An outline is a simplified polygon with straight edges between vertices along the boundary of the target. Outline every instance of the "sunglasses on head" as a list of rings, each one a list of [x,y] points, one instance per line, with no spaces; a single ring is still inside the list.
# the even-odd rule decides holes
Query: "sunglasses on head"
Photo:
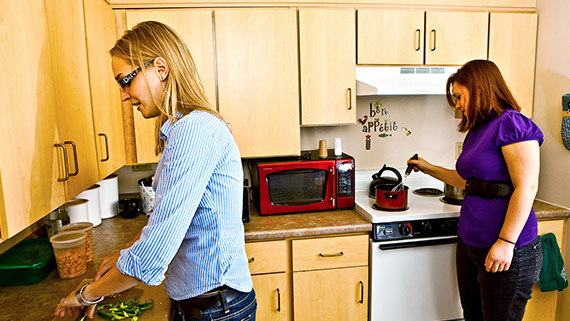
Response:
[[[123,89],[128,85],[131,83],[131,82],[142,69],[142,67],[139,67],[134,70],[122,78],[118,80],[117,80],[122,89]],[[144,67],[145,67],[152,63],[155,60],[152,60],[145,63],[144,62]]]

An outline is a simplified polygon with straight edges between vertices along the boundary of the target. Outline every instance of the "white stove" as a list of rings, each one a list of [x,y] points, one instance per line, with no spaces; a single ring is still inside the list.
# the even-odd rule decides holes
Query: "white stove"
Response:
[[[362,171],[356,172],[355,179],[355,210],[365,218],[373,223],[380,223],[429,219],[459,217],[460,206],[446,203],[442,201],[443,195],[436,196],[420,195],[413,193],[414,190],[421,188],[436,188],[443,192],[444,184],[440,181],[420,172],[413,172],[406,178],[405,185],[409,187],[408,194],[408,209],[401,211],[387,211],[374,209],[375,199],[368,197],[369,184],[372,180],[372,175],[377,171]],[[399,169],[403,177],[404,170]]]

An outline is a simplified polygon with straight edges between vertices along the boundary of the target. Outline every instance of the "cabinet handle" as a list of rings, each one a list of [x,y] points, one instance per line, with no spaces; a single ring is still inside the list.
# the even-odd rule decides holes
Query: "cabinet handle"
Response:
[[[339,253],[335,254],[325,254],[319,253],[319,256],[322,257],[339,257],[344,255],[344,254],[341,250]]]
[[[277,307],[277,311],[279,311],[280,313],[281,309],[281,305],[280,301],[281,299],[280,294],[280,290],[279,288],[275,289],[277,290],[277,303],[278,303]]]
[[[416,37],[416,42],[415,51],[419,51],[421,48],[421,31],[420,29],[416,29],[415,33]]]
[[[69,176],[75,176],[79,173],[78,162],[77,152],[76,145],[73,141],[64,141],[64,144],[68,144],[72,145],[73,155],[74,153],[74,158],[75,172],[71,173],[69,173]]]
[[[352,99],[351,90],[352,92],[351,88],[348,88],[347,91],[348,95],[347,95],[348,100],[347,109],[350,110],[352,109]]]
[[[363,304],[364,300],[364,285],[362,281],[359,281],[359,283],[361,287],[361,297],[359,301],[358,302],[362,304]]]
[[[432,37],[430,38],[434,41],[432,41],[431,51],[435,51],[436,49],[436,30],[434,29],[432,29],[431,32]]]
[[[248,259],[248,263],[250,263],[254,262],[254,257],[250,258],[252,259]]]
[[[108,161],[109,159],[109,152],[108,139],[107,135],[103,133],[99,133],[98,135],[105,138],[105,144],[106,158],[104,158],[100,160],[101,162]]]
[[[57,143],[53,146],[57,148],[59,147],[62,148],[63,152],[64,161],[65,175],[63,178],[59,178],[58,176],[58,182],[62,182],[68,180],[69,178],[69,171],[68,162],[67,151],[65,145]]]

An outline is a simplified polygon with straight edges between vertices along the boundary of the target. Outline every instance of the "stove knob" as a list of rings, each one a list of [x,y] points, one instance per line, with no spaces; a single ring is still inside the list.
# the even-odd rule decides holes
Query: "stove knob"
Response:
[[[406,224],[401,224],[399,227],[399,231],[402,237],[403,236],[408,236],[412,234],[412,230],[411,225],[410,223],[404,223]]]
[[[422,222],[422,229],[425,234],[430,235],[432,232],[433,228],[431,224],[432,223],[426,222]]]

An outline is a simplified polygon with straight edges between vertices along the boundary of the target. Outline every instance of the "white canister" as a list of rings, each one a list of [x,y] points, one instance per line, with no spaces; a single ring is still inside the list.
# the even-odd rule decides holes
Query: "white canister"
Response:
[[[88,199],[88,213],[89,217],[88,221],[92,223],[94,227],[95,226],[101,225],[100,197],[100,185],[96,184],[79,194],[76,198]]]
[[[141,211],[146,214],[150,213],[153,210],[155,193],[152,187],[152,177],[148,177],[139,180],[138,182],[140,190],[141,202]]]
[[[118,202],[119,198],[118,185],[118,175],[114,174],[110,175],[96,184],[100,185],[99,195],[100,199],[100,211],[102,219],[111,218],[118,214]]]
[[[64,204],[65,206],[70,223],[85,222],[89,222],[88,207],[88,200],[84,199],[74,199]]]

